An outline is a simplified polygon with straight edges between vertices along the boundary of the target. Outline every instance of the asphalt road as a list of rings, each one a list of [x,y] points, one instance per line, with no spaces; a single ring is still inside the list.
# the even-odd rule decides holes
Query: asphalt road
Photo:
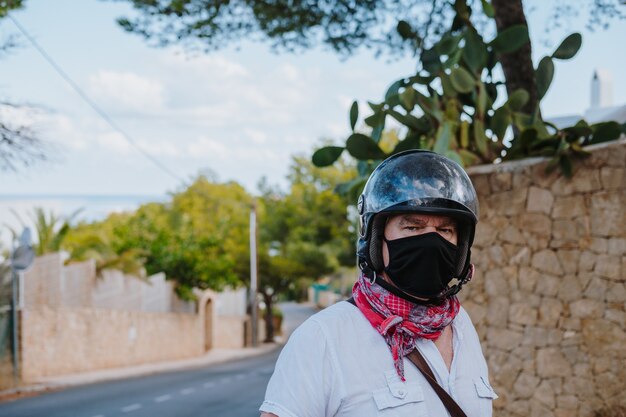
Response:
[[[0,404],[0,417],[112,417],[116,416],[133,417],[199,417],[204,416],[253,417],[259,415],[258,409],[263,399],[266,385],[273,371],[274,365],[280,349],[275,350],[264,355],[198,369],[173,372],[112,382],[99,383],[23,399],[8,403]],[[313,312],[311,308],[294,304],[286,304],[282,306],[285,316],[284,329],[289,333]]]

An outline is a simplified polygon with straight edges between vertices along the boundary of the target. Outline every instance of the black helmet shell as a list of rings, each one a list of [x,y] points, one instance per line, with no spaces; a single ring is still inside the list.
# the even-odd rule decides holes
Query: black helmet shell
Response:
[[[455,218],[459,224],[459,241],[460,257],[457,273],[459,277],[469,266],[469,256],[479,212],[477,195],[469,177],[460,165],[446,157],[433,152],[421,150],[412,150],[396,154],[383,161],[370,176],[357,205],[361,224],[358,250],[359,264],[378,272],[383,269],[382,261],[381,242],[385,219],[392,213],[420,213],[446,215]]]

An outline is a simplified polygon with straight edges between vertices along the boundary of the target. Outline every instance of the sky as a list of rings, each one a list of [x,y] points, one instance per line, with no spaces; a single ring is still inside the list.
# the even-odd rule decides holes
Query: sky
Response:
[[[83,0],[27,0],[25,8],[12,14],[71,78],[109,117],[135,140],[139,147],[175,175],[166,172],[138,152],[89,107],[23,37],[19,46],[0,61],[0,100],[36,105],[37,111],[26,114],[5,108],[0,109],[3,118],[31,123],[38,134],[52,146],[51,160],[19,173],[0,173],[0,195],[166,195],[200,172],[214,172],[221,181],[236,180],[253,193],[262,176],[271,183],[283,186],[292,155],[310,155],[323,139],[343,143],[349,134],[348,109],[355,98],[364,113],[367,100],[380,101],[391,82],[414,73],[417,64],[412,57],[390,62],[365,50],[346,60],[320,48],[299,54],[273,54],[265,44],[248,44],[207,54],[188,55],[178,47],[154,48],[138,37],[124,32],[114,20],[130,11],[126,2]],[[626,38],[626,21],[614,22],[608,30],[586,31],[582,17],[549,34],[545,32],[547,13],[538,1],[528,16],[535,63],[552,51],[569,31],[578,30],[583,33],[583,47],[574,60],[557,62],[555,80],[542,105],[543,114],[547,117],[583,113],[589,105],[590,83],[594,68],[603,68],[613,75],[613,104],[626,104],[626,56],[622,43]],[[0,35],[18,31],[6,18],[0,24]]]

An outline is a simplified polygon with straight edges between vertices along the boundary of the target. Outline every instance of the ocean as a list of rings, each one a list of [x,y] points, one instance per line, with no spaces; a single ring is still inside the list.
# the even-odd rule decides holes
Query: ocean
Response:
[[[59,216],[69,216],[77,210],[83,209],[75,218],[73,222],[84,221],[90,222],[104,219],[109,213],[135,210],[142,204],[150,202],[165,202],[169,196],[129,195],[0,195],[0,248],[9,248],[11,244],[11,235],[9,227],[15,230],[22,230],[22,222],[27,225],[32,225],[31,217],[35,207],[43,207],[47,213],[52,212]]]

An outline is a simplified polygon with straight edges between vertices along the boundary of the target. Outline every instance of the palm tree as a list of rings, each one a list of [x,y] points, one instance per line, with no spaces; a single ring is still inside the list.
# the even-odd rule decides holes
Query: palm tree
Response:
[[[66,217],[56,215],[53,211],[47,212],[41,207],[35,207],[29,215],[32,221],[37,234],[37,243],[34,247],[36,256],[40,256],[49,253],[57,252],[61,250],[63,241],[67,235],[71,228],[71,223],[78,214],[83,210],[82,208],[75,211],[70,215]],[[17,231],[5,224],[12,234],[15,240],[18,235]],[[25,224],[14,210],[13,213],[25,228]]]

